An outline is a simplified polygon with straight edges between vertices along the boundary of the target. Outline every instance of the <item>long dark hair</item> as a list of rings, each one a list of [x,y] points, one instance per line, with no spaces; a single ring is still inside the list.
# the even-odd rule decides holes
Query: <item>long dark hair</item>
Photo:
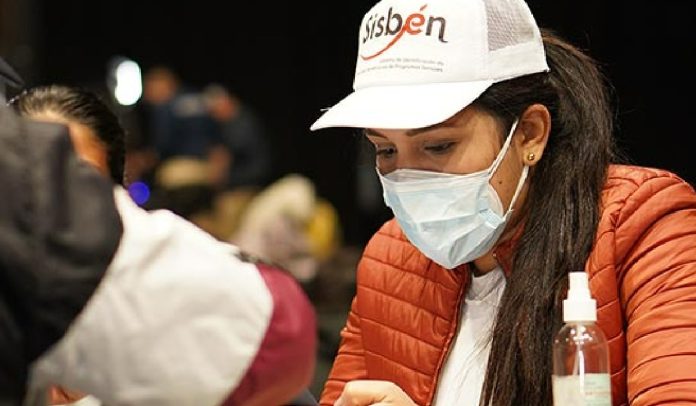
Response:
[[[533,169],[525,207],[525,225],[513,258],[513,269],[502,298],[493,330],[491,349],[482,395],[481,405],[551,405],[551,352],[553,335],[561,326],[560,303],[567,289],[567,273],[572,270],[582,270],[593,246],[599,217],[601,193],[610,163],[614,160],[613,117],[607,84],[596,63],[587,55],[546,30],[543,35],[550,72],[535,74],[495,84],[480,96],[474,104],[494,114],[508,126],[532,104],[539,103],[548,107],[552,121],[551,132],[543,157]]]
[[[59,85],[51,85],[32,88],[21,93],[12,99],[9,103],[16,111],[23,115],[32,115],[49,111],[56,113],[69,120],[78,122],[92,129],[99,139],[105,145],[107,152],[107,160],[110,176],[115,183],[123,184],[124,178],[125,152],[125,132],[114,112],[110,109],[110,105],[95,93],[84,88]]]

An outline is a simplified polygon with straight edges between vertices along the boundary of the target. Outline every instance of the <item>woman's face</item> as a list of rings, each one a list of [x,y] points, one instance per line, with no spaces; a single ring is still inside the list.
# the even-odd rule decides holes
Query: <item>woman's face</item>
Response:
[[[398,169],[414,169],[457,174],[467,174],[484,170],[490,167],[500,151],[507,135],[506,130],[493,116],[473,107],[469,107],[442,123],[421,129],[409,130],[377,129],[366,129],[365,133],[370,142],[375,146],[377,167],[383,175]],[[525,163],[523,149],[524,138],[520,126],[517,126],[508,150],[490,181],[500,198],[504,208],[508,208],[517,186]],[[515,206],[519,207],[524,200],[525,188],[516,201]]]
[[[103,175],[109,177],[109,170],[107,158],[107,149],[103,142],[102,143],[91,128],[76,121],[68,119],[59,114],[52,111],[46,111],[34,114],[30,117],[39,121],[63,124],[68,126],[72,143],[77,154],[80,158],[93,166]]]

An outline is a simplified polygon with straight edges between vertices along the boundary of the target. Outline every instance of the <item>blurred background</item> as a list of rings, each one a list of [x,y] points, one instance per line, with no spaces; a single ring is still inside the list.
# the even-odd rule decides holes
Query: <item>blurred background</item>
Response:
[[[390,215],[382,203],[370,150],[354,131],[334,128],[311,134],[308,129],[324,108],[334,104],[351,90],[359,24],[363,14],[372,6],[373,0],[281,2],[228,2],[201,0],[190,2],[65,0],[61,1],[0,0],[0,54],[20,72],[28,86],[56,83],[89,87],[110,99],[128,131],[126,177],[130,193],[144,208],[168,208],[190,219],[221,239],[229,240],[287,267],[300,281],[316,305],[320,322],[321,347],[313,392],[318,394],[331,362],[353,291],[355,265],[368,238]],[[696,39],[693,28],[696,21],[687,1],[668,0],[660,2],[529,0],[540,25],[551,28],[583,47],[602,64],[615,89],[619,146],[633,163],[670,169],[696,185],[696,167],[691,146]],[[172,145],[172,138],[188,140]]]

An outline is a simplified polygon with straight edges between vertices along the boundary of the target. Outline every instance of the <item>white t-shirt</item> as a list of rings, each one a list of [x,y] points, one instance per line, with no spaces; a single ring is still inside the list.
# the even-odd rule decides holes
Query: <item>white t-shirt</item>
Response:
[[[478,406],[490,350],[491,329],[506,282],[502,269],[498,267],[484,275],[477,277],[472,277],[471,283],[461,310],[461,318],[456,336],[440,375],[435,398],[434,405],[441,406]]]

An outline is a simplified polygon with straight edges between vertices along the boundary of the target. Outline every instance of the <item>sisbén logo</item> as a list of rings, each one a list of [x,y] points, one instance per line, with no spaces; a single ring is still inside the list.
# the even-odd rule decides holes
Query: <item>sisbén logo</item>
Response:
[[[405,32],[414,36],[423,33],[427,36],[431,36],[436,24],[439,28],[438,35],[439,42],[447,43],[445,39],[446,21],[445,17],[428,17],[426,22],[426,17],[422,12],[426,9],[427,3],[416,12],[409,15],[404,19],[401,14],[392,12],[394,8],[390,7],[386,16],[378,14],[369,17],[365,24],[365,34],[362,40],[362,44],[372,39],[384,36],[394,36],[394,38],[382,49],[370,55],[359,55],[364,60],[369,60],[380,55],[390,48],[400,40]],[[421,28],[425,25],[425,31]]]

